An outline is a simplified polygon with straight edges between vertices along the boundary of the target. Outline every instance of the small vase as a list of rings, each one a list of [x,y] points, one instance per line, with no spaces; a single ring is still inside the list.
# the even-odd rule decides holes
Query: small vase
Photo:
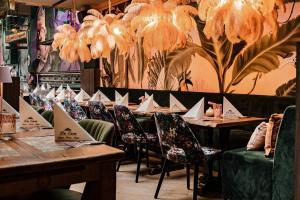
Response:
[[[214,115],[214,111],[210,106],[206,111],[205,113],[207,117],[213,117]]]

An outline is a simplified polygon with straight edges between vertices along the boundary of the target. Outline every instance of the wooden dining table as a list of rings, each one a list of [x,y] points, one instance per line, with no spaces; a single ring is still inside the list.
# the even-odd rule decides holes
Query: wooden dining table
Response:
[[[208,130],[208,145],[212,147],[213,141],[213,137],[214,129],[219,129],[219,141],[218,141],[220,149],[224,150],[228,149],[229,145],[229,141],[230,131],[235,128],[242,128],[246,126],[258,125],[260,123],[267,120],[267,118],[245,116],[246,117],[237,118],[233,119],[235,118],[228,119],[230,118],[221,118],[205,117],[202,119],[200,119],[184,118],[186,122],[192,125],[196,126],[200,128],[204,128]]]
[[[71,185],[76,183],[87,182],[81,199],[86,200],[116,200],[116,162],[122,158],[124,153],[120,150],[103,144],[93,145],[84,145],[75,148],[66,143],[59,143],[54,141],[54,129],[38,129],[29,131],[25,131],[20,129],[13,136],[12,140],[0,140],[0,199],[7,199],[11,196],[25,196],[37,191]]]

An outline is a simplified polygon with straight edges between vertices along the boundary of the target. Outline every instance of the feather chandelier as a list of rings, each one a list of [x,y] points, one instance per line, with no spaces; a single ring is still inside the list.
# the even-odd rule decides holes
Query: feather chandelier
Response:
[[[174,0],[169,0],[165,2],[161,0],[152,0],[148,2],[144,0],[136,0],[131,3],[125,10],[125,15],[123,18],[124,21],[130,21],[131,32],[135,32],[137,37],[143,39],[143,47],[146,55],[150,55],[152,50],[156,50],[161,51],[167,50],[172,51],[178,48],[184,47],[186,44],[188,36],[186,35],[197,26],[192,16],[193,15],[197,15],[197,9],[191,6],[185,5],[177,5],[177,2]]]
[[[58,32],[54,34],[54,39],[52,44],[52,48],[54,51],[58,50],[60,51],[59,55],[61,59],[68,61],[70,63],[72,63],[80,59],[81,62],[89,62],[91,59],[91,55],[90,51],[88,47],[88,42],[86,39],[84,31],[79,30],[77,33],[76,28],[76,4],[75,0],[73,0],[74,9],[73,12],[73,26],[69,24],[65,24],[57,27]]]
[[[278,7],[284,11],[285,11],[285,5],[283,0],[201,0],[199,5],[198,14],[201,20],[205,21],[206,23],[204,30],[204,32],[208,39],[212,38],[217,40],[225,33],[228,39],[233,43],[237,43],[243,40],[250,44],[254,43],[262,37],[264,30],[264,22],[271,28],[272,37],[276,37],[278,29],[278,24],[277,20],[278,12]]]
[[[80,29],[87,39],[87,43],[91,45],[90,47],[91,53],[92,58],[94,59],[102,57],[107,58],[109,57],[111,51],[116,47],[119,49],[120,54],[124,54],[128,52],[134,40],[133,34],[131,34],[129,30],[126,26],[121,20],[122,14],[115,15],[110,13],[104,16],[97,10],[92,9],[87,12],[91,15],[85,16],[81,29]]]

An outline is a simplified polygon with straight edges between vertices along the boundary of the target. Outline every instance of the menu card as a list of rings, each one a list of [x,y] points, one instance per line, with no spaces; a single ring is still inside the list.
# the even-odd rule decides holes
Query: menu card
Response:
[[[185,106],[180,102],[171,94],[170,95],[170,111],[176,111],[174,112],[181,111],[187,110]]]
[[[223,117],[226,118],[242,118],[243,116],[225,97],[223,97]]]
[[[142,103],[141,104],[137,109],[136,111],[139,112],[146,113],[153,112],[154,108],[154,106],[153,95],[152,95],[149,97]]]
[[[12,113],[16,115],[17,118],[21,117],[20,116],[19,112],[18,112],[7,102],[3,99],[2,100],[2,112]]]
[[[118,105],[122,105],[128,107],[129,101],[128,93],[124,96],[120,95],[116,90],[115,92],[115,104]]]
[[[199,102],[192,107],[185,115],[182,116],[185,118],[190,118],[198,120],[202,119],[204,116],[204,106],[205,100],[203,97]]]

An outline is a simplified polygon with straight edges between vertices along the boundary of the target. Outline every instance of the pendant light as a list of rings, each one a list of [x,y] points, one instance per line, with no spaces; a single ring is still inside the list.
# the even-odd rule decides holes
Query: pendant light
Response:
[[[250,44],[251,44],[259,40],[262,36],[264,32],[264,23],[270,26],[273,37],[276,37],[279,25],[277,21],[278,11],[278,7],[284,11],[285,11],[285,5],[283,0],[201,0],[199,4],[198,14],[201,20],[205,21],[206,23],[204,30],[205,35],[210,39],[211,38],[217,40],[225,33],[228,39],[233,43],[237,43],[243,40]]]

